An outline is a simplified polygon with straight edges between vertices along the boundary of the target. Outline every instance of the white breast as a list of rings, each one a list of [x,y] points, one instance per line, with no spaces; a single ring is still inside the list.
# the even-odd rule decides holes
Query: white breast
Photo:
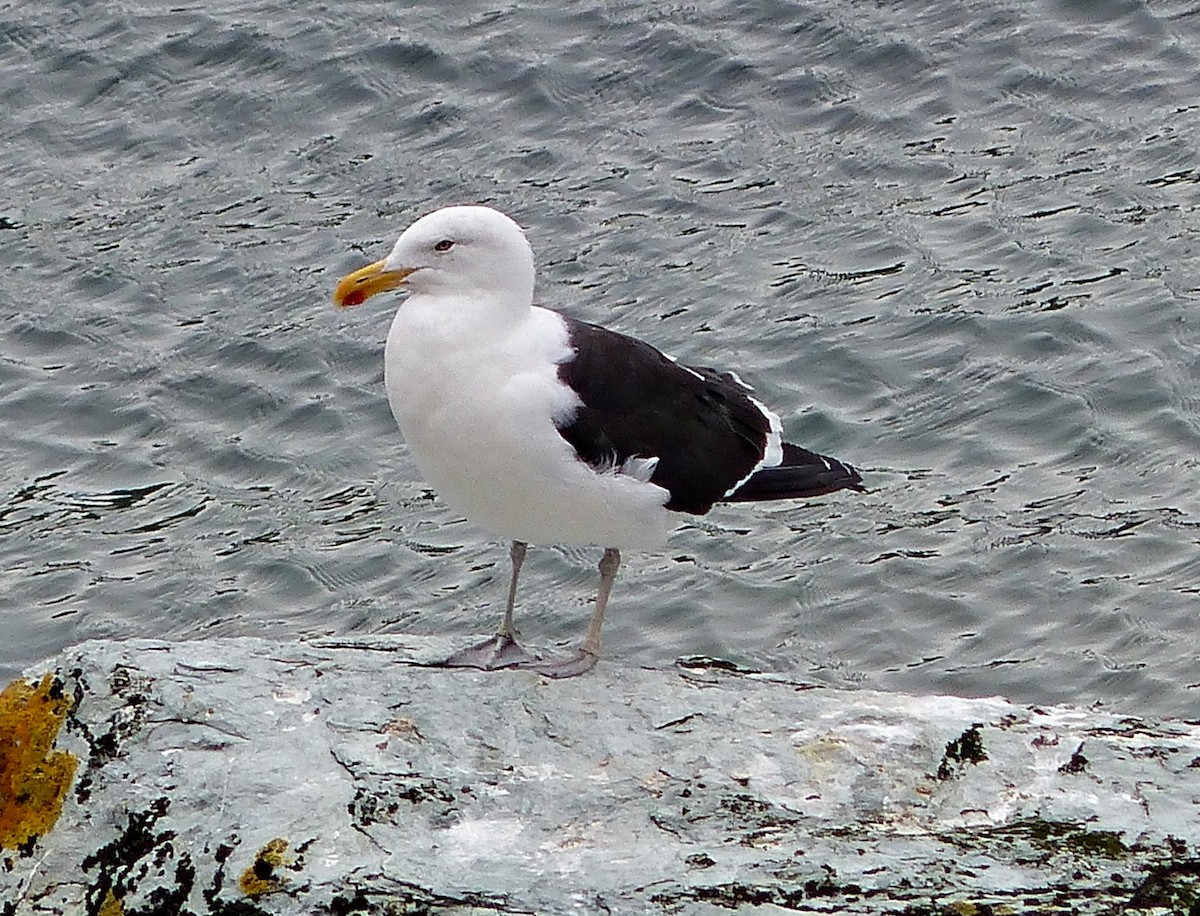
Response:
[[[419,468],[447,504],[496,536],[539,544],[568,543],[633,548],[653,547],[663,542],[671,527],[670,513],[661,507],[669,495],[664,489],[615,471],[600,473],[578,460],[572,447],[557,433],[554,423],[570,417],[580,403],[574,392],[558,380],[557,365],[571,355],[565,325],[554,312],[534,307],[503,315],[478,308],[475,303],[438,297],[436,304],[416,294],[402,305],[390,329],[385,354],[385,378],[390,406]]]

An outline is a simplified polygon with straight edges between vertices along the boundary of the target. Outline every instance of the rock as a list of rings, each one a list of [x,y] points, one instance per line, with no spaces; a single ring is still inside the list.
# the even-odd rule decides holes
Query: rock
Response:
[[[37,670],[47,697],[67,697],[63,730],[45,754],[0,756],[0,812],[23,810],[12,776],[66,751],[78,760],[56,823],[0,851],[0,913],[178,914],[523,913],[701,913],[756,906],[759,911],[986,913],[1046,908],[1100,913],[1127,904],[1186,912],[1200,882],[1200,728],[1064,707],[1026,709],[998,699],[911,696],[825,689],[694,659],[672,670],[643,670],[607,660],[588,676],[557,682],[524,672],[470,672],[426,667],[451,647],[438,641],[398,637],[285,644],[257,640],[87,642]]]

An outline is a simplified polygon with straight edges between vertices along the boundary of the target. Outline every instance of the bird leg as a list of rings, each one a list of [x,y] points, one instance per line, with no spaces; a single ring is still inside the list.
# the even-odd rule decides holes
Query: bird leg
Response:
[[[510,550],[512,573],[504,615],[496,635],[478,644],[454,653],[441,664],[448,667],[471,667],[489,670],[512,667],[525,667],[537,664],[540,660],[529,654],[517,641],[517,633],[514,621],[514,607],[519,573],[527,551],[527,543],[513,540]]]
[[[555,679],[574,677],[590,670],[596,665],[600,654],[601,630],[607,605],[620,564],[620,554],[617,548],[607,548],[599,564],[600,579],[594,610],[581,648],[573,655],[558,659],[540,659],[528,653],[518,642],[513,618],[518,575],[528,547],[524,542],[513,541],[510,552],[513,569],[505,612],[499,630],[495,636],[478,644],[454,653],[442,665],[448,667],[471,667],[489,670],[512,668],[531,670]]]
[[[507,596],[506,607],[499,631],[499,635],[506,637],[515,642],[517,634],[514,621],[514,609],[519,573],[527,551],[527,543],[514,540],[510,548],[510,556],[512,567],[512,573]]]
[[[608,601],[620,564],[620,554],[617,548],[607,548],[599,564],[600,579],[594,611],[582,646],[576,654],[562,659],[551,659],[540,661],[521,662],[513,666],[536,671],[548,677],[559,679],[576,676],[591,670],[596,664],[600,655],[601,630]]]
[[[595,658],[599,657],[601,642],[601,630],[607,605],[621,561],[620,554],[617,548],[607,548],[599,564],[600,579],[594,612],[589,624],[581,651]]]

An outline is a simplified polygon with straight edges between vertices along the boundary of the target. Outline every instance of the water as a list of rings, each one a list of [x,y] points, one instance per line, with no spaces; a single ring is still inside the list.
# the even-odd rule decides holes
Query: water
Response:
[[[708,654],[820,683],[1110,706],[1133,714],[1200,716],[1200,417],[1200,241],[1200,5],[1194,2],[870,3],[530,4],[499,9],[447,4],[33,3],[0,8],[0,309],[0,671],[5,677],[83,638],[400,632],[476,634],[492,627],[506,579],[507,551],[442,507],[415,473],[385,405],[380,359],[391,303],[336,314],[328,295],[342,272],[380,256],[414,217],[444,203],[489,201],[527,225],[540,265],[539,297],[578,316],[639,335],[683,358],[737,369],[782,416],[790,438],[860,465],[872,490],[803,504],[727,507],[685,525],[661,553],[627,557],[606,624],[606,652],[628,663],[665,666],[681,655]],[[533,643],[575,642],[582,634],[599,551],[532,550],[523,581],[521,625]]]

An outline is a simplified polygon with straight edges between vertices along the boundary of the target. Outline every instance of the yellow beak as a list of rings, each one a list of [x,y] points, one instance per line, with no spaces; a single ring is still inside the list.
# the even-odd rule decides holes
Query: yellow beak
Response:
[[[414,269],[385,270],[385,261],[381,260],[359,269],[345,276],[338,284],[333,294],[333,303],[340,308],[360,305],[374,295],[400,287]]]

